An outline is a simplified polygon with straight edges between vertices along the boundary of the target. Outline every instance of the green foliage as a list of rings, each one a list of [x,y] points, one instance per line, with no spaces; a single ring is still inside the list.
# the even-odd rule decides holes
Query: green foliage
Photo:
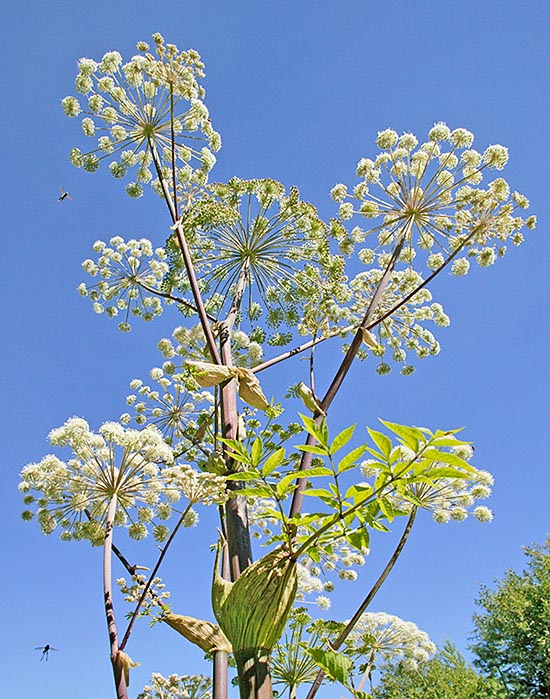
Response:
[[[382,669],[381,678],[373,693],[373,699],[506,699],[510,696],[496,680],[480,676],[464,659],[452,644],[446,643],[434,658],[414,668],[409,668],[406,663],[388,663]]]
[[[524,549],[527,560],[527,569],[520,573],[509,570],[503,579],[497,582],[494,590],[482,586],[477,603],[484,610],[475,616],[475,642],[472,647],[477,656],[475,664],[485,672],[504,681],[514,698],[520,699],[531,697],[541,698],[550,696],[550,538],[541,546],[533,545]]]

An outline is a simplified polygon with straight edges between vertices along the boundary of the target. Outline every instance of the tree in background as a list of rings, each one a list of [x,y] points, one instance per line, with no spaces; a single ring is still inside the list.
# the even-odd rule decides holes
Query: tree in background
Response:
[[[510,569],[503,579],[497,582],[494,590],[482,586],[477,602],[482,611],[474,616],[475,630],[473,650],[477,656],[475,663],[482,671],[503,681],[514,698],[537,698],[550,697],[550,538],[541,546],[534,545],[525,548],[528,568],[519,574]]]
[[[405,661],[387,664],[381,668],[382,674],[373,693],[373,699],[507,699],[511,696],[497,679],[480,676],[467,662],[451,643],[447,642],[433,658],[420,665],[412,666]]]
[[[62,540],[86,540],[103,548],[103,586],[111,662],[118,699],[126,699],[133,660],[126,651],[136,621],[144,614],[155,615],[212,657],[214,699],[226,697],[228,655],[234,656],[242,699],[272,698],[270,658],[296,602],[311,594],[324,609],[337,580],[355,580],[371,544],[371,535],[404,522],[395,550],[354,616],[329,638],[323,633],[309,654],[318,669],[309,699],[325,677],[347,680],[350,645],[365,622],[365,611],[389,574],[409,536],[419,510],[429,510],[437,522],[462,521],[472,512],[481,521],[490,521],[491,511],[476,501],[490,495],[491,475],[470,465],[473,448],[453,430],[410,427],[386,421],[358,436],[353,425],[333,435],[326,418],[352,365],[358,360],[374,361],[381,376],[397,363],[405,377],[414,371],[413,360],[437,354],[441,347],[432,330],[449,325],[449,319],[426,286],[444,270],[463,277],[473,261],[485,269],[523,239],[523,228],[535,228],[535,216],[520,216],[530,203],[498,176],[482,184],[487,175],[506,166],[508,149],[496,144],[477,152],[470,131],[435,123],[424,141],[386,128],[376,137],[377,155],[360,159],[353,185],[336,184],[331,192],[337,215],[326,223],[296,189],[268,179],[208,183],[221,143],[204,102],[203,66],[195,50],[181,52],[156,33],[154,51],[144,41],[137,44],[138,54],[125,64],[117,51],[107,53],[100,61],[80,59],[75,87],[81,96],[61,100],[67,117],[80,118],[83,135],[96,141],[90,149],[73,148],[69,158],[75,166],[94,173],[104,160],[116,180],[135,173],[126,194],[138,199],[149,185],[166,207],[167,216],[159,242],[117,236],[93,244],[94,256],[82,264],[91,281],[78,287],[96,312],[117,320],[120,331],[130,332],[132,319],[152,321],[166,310],[174,313],[176,329],[158,342],[160,357],[147,382],[134,378],[121,420],[92,429],[84,418],[72,418],[50,433],[50,443],[62,452],[24,467],[20,486],[26,506],[24,519],[36,518],[45,535],[58,531]],[[175,538],[198,524],[198,507],[216,545],[211,599],[215,622],[173,612],[158,572]],[[203,678],[155,676],[144,694],[204,692]],[[120,546],[121,530],[139,542],[151,534],[157,545],[139,565],[130,563]],[[123,597],[133,606],[123,633],[115,610],[114,557],[130,577],[117,579]],[[283,387],[276,399],[267,399],[259,378],[282,369],[273,384]],[[294,368],[302,380],[288,386],[286,365],[298,354],[307,359]],[[267,551],[254,561],[253,537],[262,539]],[[368,633],[359,644],[370,673]],[[323,388],[317,379],[319,362],[331,379]],[[342,349],[343,358],[323,352],[326,345]]]

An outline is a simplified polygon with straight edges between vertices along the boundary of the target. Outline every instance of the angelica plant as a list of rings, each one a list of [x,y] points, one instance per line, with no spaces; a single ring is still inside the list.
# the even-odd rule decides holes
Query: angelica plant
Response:
[[[428,642],[415,652],[404,650],[394,617],[370,617],[367,609],[394,566],[421,511],[429,511],[437,522],[461,521],[471,513],[482,523],[491,520],[491,509],[476,502],[489,496],[493,476],[470,463],[474,451],[458,430],[417,428],[382,420],[380,429],[349,427],[334,436],[329,412],[354,362],[365,359],[383,377],[396,363],[405,377],[413,372],[416,361],[440,353],[440,333],[451,321],[427,285],[446,268],[456,276],[466,275],[472,261],[488,268],[537,223],[535,217],[522,215],[530,203],[499,175],[508,160],[508,149],[498,144],[475,151],[472,132],[437,122],[423,140],[387,129],[377,136],[378,155],[359,159],[355,185],[336,184],[331,192],[336,214],[327,222],[297,190],[269,178],[216,182],[209,179],[222,140],[213,127],[202,87],[203,65],[196,51],[181,51],[155,33],[153,52],[145,41],[127,63],[115,50],[99,60],[80,59],[75,85],[79,96],[65,96],[61,105],[93,145],[72,148],[69,162],[91,174],[105,164],[116,180],[135,173],[125,192],[132,198],[142,197],[148,184],[167,209],[158,239],[124,237],[118,230],[107,241],[96,241],[82,267],[88,278],[77,289],[97,313],[114,320],[122,332],[130,332],[135,318],[150,322],[166,311],[175,317],[173,334],[158,341],[159,361],[146,378],[133,378],[119,423],[107,423],[94,432],[82,418],[73,418],[49,435],[53,446],[73,450],[69,458],[51,455],[22,469],[23,519],[36,518],[44,533],[104,546],[103,576],[111,659],[118,699],[126,699],[132,661],[126,651],[136,621],[146,613],[155,616],[211,657],[213,699],[226,699],[228,656],[233,655],[242,699],[273,699],[271,677],[288,685],[293,698],[300,682],[313,681],[310,699],[326,675],[349,686],[348,672],[355,661],[367,679],[377,655],[399,652],[422,663]],[[210,531],[215,550],[211,619],[198,619],[172,610],[159,570],[176,536],[198,524],[198,506],[216,509],[219,529]],[[306,623],[294,606],[315,600],[320,609],[329,609],[331,595],[356,580],[373,544],[372,532],[388,532],[403,521],[402,533],[390,559],[350,621],[320,626],[307,642],[297,640]],[[139,697],[209,696],[209,684],[202,676],[155,675]],[[122,529],[139,542],[151,533],[160,547],[157,559],[146,566],[129,564],[117,539]],[[125,632],[119,636],[112,592],[113,555],[131,576],[117,578],[122,594],[132,607]],[[297,354],[305,359],[300,383],[287,387],[285,372],[279,375],[280,396],[266,394],[264,375],[277,372]],[[327,386],[319,386],[317,345],[330,344],[342,350]],[[278,644],[284,630],[299,645],[287,664]],[[253,549],[257,538],[267,547],[263,556]]]

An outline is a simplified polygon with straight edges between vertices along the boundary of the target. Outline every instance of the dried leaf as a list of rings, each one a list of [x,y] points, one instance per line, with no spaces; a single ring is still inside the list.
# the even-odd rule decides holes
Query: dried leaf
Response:
[[[370,347],[374,350],[381,350],[381,345],[377,342],[376,338],[370,331],[363,327],[361,327],[362,339],[363,343]]]
[[[202,388],[212,387],[237,376],[237,370],[233,367],[198,361],[186,361],[186,365],[190,371],[193,377]]]
[[[129,655],[123,651],[119,650],[117,652],[117,661],[122,666],[125,677],[126,686],[130,686],[130,682],[129,675],[130,668],[138,667],[141,663],[132,661]]]
[[[265,410],[269,407],[269,403],[262,390],[259,381],[254,373],[249,368],[237,367],[239,387],[238,391],[241,398],[245,403],[261,410]]]

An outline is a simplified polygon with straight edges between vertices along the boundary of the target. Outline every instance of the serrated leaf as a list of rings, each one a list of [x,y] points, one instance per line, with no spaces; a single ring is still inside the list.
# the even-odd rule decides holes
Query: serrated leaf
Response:
[[[359,502],[364,500],[372,495],[373,490],[370,485],[366,486],[359,484],[352,484],[347,490],[345,496],[346,500],[350,498],[353,500],[354,505]]]
[[[469,464],[468,462],[452,453],[428,448],[422,454],[423,458],[446,463],[456,466],[470,473],[474,473],[478,470]]]
[[[362,552],[370,547],[370,537],[367,529],[361,529],[349,533],[346,535],[346,539],[350,545],[359,551]]]
[[[284,461],[285,455],[285,448],[280,448],[276,451],[267,459],[262,468],[262,476],[267,477]]]
[[[436,437],[430,441],[431,446],[438,447],[452,447],[469,445],[472,443],[460,440],[459,440],[445,436],[446,437]]]
[[[351,659],[346,656],[331,649],[327,650],[316,648],[311,648],[306,651],[331,679],[335,680],[346,686],[348,685],[348,679],[353,663]]]
[[[300,417],[302,421],[307,432],[314,437],[319,441],[319,437],[321,436],[319,428],[315,420],[311,418],[300,413]]]
[[[276,493],[279,498],[285,495],[294,490],[296,486],[296,482],[299,477],[306,477],[305,475],[308,471],[299,471],[288,474],[281,478],[279,482],[275,486]]]
[[[387,436],[382,433],[370,428],[367,428],[369,434],[371,438],[387,461],[391,453],[392,448],[392,444],[391,440]]]
[[[252,445],[251,452],[251,462],[253,466],[258,466],[259,462],[260,462],[263,451],[263,444],[261,438],[257,437],[254,441]]]
[[[420,429],[386,421],[380,419],[380,421],[385,427],[399,436],[405,444],[416,451],[418,448],[420,442],[425,440],[425,436]]]
[[[362,445],[349,452],[338,464],[338,474],[342,473],[351,468],[360,457],[364,454],[367,449],[366,445]]]
[[[319,455],[324,456],[328,455],[327,449],[325,448],[314,445],[309,445],[297,445],[295,448],[301,451]]]
[[[437,467],[429,470],[425,474],[429,479],[433,480],[441,478],[448,478],[467,479],[469,476],[461,470],[450,468],[452,467]]]
[[[355,430],[356,425],[352,425],[342,431],[335,437],[330,446],[330,454],[334,454],[340,449],[347,444],[352,437]]]
[[[226,479],[232,481],[250,481],[259,479],[259,475],[257,471],[239,471],[234,473],[233,473],[226,476]]]
[[[273,490],[268,486],[261,484],[254,487],[246,487],[238,489],[232,492],[236,494],[254,498],[273,498],[274,494]]]

